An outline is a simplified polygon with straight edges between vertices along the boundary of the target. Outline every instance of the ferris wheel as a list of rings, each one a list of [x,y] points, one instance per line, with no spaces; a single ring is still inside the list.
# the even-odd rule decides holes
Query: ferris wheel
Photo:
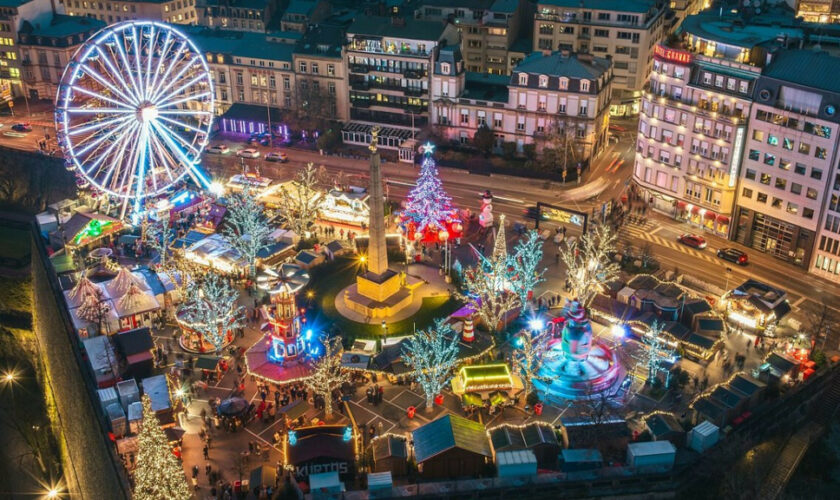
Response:
[[[208,178],[197,166],[202,150],[206,146],[213,118],[214,98],[213,84],[207,63],[193,42],[177,29],[162,23],[151,21],[128,21],[109,26],[95,34],[77,50],[63,74],[57,96],[55,119],[58,138],[69,167],[97,189],[121,200],[124,216],[129,202],[133,202],[135,212],[140,212],[144,198],[159,195],[188,175],[201,187],[209,187]]]

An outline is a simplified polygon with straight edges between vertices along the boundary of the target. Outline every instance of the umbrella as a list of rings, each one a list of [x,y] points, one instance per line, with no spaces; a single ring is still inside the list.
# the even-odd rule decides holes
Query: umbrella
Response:
[[[232,397],[222,401],[219,406],[219,411],[221,415],[233,417],[240,415],[245,412],[249,405],[248,401],[240,397]]]
[[[286,293],[290,295],[295,294],[309,283],[310,277],[308,272],[298,265],[285,263],[274,269],[269,268],[257,277],[258,287],[269,292],[269,294]]]

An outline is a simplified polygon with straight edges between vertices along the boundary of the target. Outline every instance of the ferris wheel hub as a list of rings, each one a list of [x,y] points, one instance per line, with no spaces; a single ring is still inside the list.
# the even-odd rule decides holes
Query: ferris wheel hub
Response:
[[[147,104],[140,107],[138,111],[138,116],[140,121],[144,123],[152,121],[157,118],[159,113],[157,107],[151,104]]]

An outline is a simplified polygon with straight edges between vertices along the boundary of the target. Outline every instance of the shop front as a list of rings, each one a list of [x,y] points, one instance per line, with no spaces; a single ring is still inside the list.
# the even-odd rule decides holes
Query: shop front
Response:
[[[814,232],[755,211],[741,207],[737,207],[734,240],[762,252],[804,268],[809,264],[815,240]]]
[[[691,225],[716,234],[725,237],[729,235],[730,221],[729,216],[689,203],[680,200],[676,202],[675,219],[689,223]]]

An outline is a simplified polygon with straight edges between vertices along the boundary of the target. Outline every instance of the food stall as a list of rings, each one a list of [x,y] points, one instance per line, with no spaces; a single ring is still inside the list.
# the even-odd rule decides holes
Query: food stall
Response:
[[[465,406],[482,406],[487,402],[495,406],[503,405],[515,398],[524,388],[522,381],[519,377],[511,373],[508,365],[501,363],[496,364],[463,366],[452,380],[452,392],[461,398]]]

